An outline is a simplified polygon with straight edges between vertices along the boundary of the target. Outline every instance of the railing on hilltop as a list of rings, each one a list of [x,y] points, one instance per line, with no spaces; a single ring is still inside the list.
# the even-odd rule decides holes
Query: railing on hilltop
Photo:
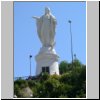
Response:
[[[14,81],[21,79],[24,80],[28,80],[33,79],[31,80],[37,79],[37,76],[24,76],[20,77],[14,77]]]

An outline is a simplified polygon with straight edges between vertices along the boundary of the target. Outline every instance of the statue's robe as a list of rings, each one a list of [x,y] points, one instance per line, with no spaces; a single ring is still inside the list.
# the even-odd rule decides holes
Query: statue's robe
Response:
[[[53,46],[55,42],[54,40],[55,34],[56,20],[54,16],[50,14],[50,16],[48,17],[44,15],[40,17],[37,21],[37,29],[38,35],[40,39],[41,43],[42,41],[43,46]]]

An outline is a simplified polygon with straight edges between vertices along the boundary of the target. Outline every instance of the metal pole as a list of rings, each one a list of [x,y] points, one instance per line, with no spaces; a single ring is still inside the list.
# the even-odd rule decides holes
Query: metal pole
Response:
[[[30,77],[31,75],[31,57],[30,59]]]
[[[31,61],[32,55],[30,55],[30,77],[31,75]]]
[[[78,59],[76,58],[76,54],[74,54],[74,60]]]
[[[72,38],[71,25],[71,20],[67,21],[70,23],[70,30],[71,42],[71,50],[72,62],[72,68],[73,66],[73,45]]]

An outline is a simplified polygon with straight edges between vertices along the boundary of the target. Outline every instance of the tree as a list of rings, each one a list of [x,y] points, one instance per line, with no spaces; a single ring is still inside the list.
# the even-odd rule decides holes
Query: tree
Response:
[[[77,59],[76,58],[73,62],[73,66],[74,68],[78,67],[82,67],[82,66],[81,62]]]
[[[64,61],[63,61],[59,64],[59,68],[60,74],[67,73],[65,72],[70,70],[69,69],[68,62]]]
[[[49,74],[47,72],[43,72],[45,73],[42,73],[41,77],[41,81],[45,81],[45,80],[49,79]]]

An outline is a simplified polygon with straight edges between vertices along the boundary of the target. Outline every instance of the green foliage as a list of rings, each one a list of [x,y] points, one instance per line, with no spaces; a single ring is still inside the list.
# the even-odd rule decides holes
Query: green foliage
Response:
[[[77,59],[76,58],[73,62],[73,66],[76,67],[81,67],[82,66],[81,62]]]
[[[69,98],[65,95],[60,95],[59,98]]]
[[[25,80],[20,79],[14,82],[15,86],[17,83],[18,87],[19,85],[21,89],[27,87],[28,85],[27,81]]]
[[[65,83],[69,83],[71,78],[69,77],[71,77],[70,73],[66,73],[62,74],[62,75],[60,79],[60,82]]]
[[[44,81],[48,79],[50,77],[48,73],[44,72],[46,73],[42,73],[41,78],[42,81]]]
[[[28,80],[27,83],[28,81],[28,86],[31,88],[33,88],[34,85],[35,87],[37,83],[33,80]]]
[[[20,78],[14,82],[14,93],[19,97],[23,97],[23,91],[22,90],[27,87],[28,87],[28,84],[26,80],[23,80]]]
[[[60,75],[54,74],[55,75],[51,75],[50,78],[53,79],[59,80],[60,79]]]
[[[24,80],[20,79],[15,81],[14,84],[14,92],[17,96],[18,97],[23,97],[23,91],[25,87],[29,87],[32,90],[33,94],[33,98],[85,98],[86,96],[86,66],[81,64],[80,61],[76,60],[74,60],[73,64],[73,68],[72,65],[72,64],[65,61],[64,61],[60,63],[59,68],[61,75],[55,75],[57,74],[51,75],[50,75],[47,73],[41,73],[37,78],[36,80],[35,78],[32,80]]]
[[[14,92],[19,98],[20,96],[20,92],[21,90],[19,86],[17,85],[19,84],[14,84]]]
[[[62,61],[59,66],[59,67],[60,74],[67,73],[65,72],[70,70],[70,66],[69,65],[66,61]]]
[[[59,85],[59,81],[55,79],[51,78],[47,80],[46,80],[44,84],[46,89],[49,91],[53,91],[53,89],[58,87]]]

